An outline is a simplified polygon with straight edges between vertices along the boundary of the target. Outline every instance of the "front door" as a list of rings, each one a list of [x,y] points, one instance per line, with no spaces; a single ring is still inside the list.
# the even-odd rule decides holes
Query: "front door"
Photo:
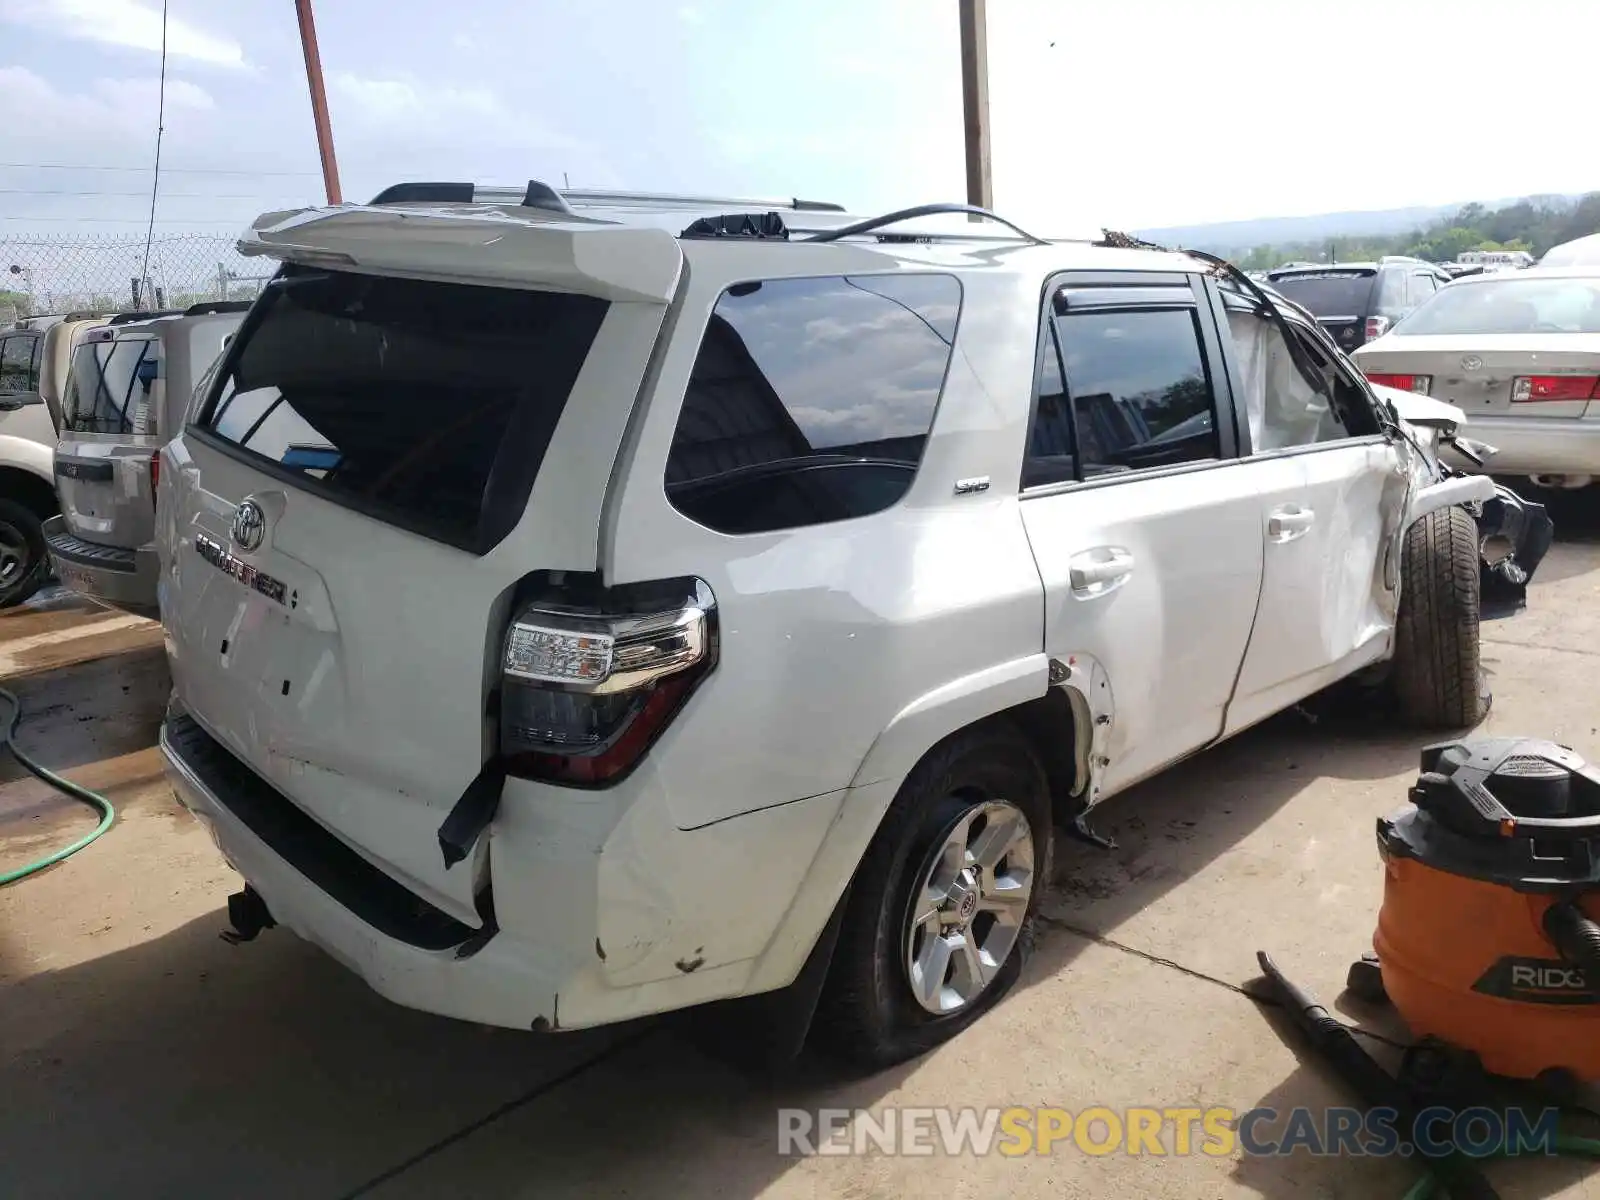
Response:
[[[1024,472],[1021,512],[1046,593],[1044,643],[1057,675],[1095,693],[1093,711],[1110,719],[1096,734],[1093,803],[1217,738],[1249,640],[1263,572],[1258,470],[1236,458],[1234,424],[1214,320],[1199,283],[1182,275],[1065,280],[1053,289],[1043,331],[1035,416]]]
[[[1294,366],[1279,326],[1262,318],[1252,306],[1229,303],[1230,351],[1247,420],[1249,458],[1261,466],[1259,528],[1265,556],[1259,609],[1225,730],[1229,735],[1287,707],[1387,653],[1394,625],[1397,595],[1383,576],[1388,550],[1403,514],[1407,476],[1401,472],[1396,449],[1376,428],[1360,385],[1322,357],[1317,365],[1339,373],[1341,396],[1350,414],[1342,421],[1325,395],[1317,393]]]

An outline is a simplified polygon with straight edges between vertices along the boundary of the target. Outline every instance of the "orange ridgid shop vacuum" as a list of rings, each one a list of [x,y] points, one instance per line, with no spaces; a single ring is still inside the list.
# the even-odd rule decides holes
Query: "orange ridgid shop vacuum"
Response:
[[[1593,1085],[1600,1081],[1600,770],[1563,745],[1529,738],[1478,738],[1426,747],[1421,770],[1404,809],[1378,822],[1377,837],[1385,869],[1384,895],[1374,942],[1376,957],[1351,968],[1352,990],[1384,993],[1415,1036],[1475,1055],[1486,1073],[1509,1078]]]

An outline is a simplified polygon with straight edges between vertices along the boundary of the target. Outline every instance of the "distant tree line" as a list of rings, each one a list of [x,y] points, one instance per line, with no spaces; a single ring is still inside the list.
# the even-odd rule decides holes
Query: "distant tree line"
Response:
[[[1464,206],[1454,215],[1412,232],[1385,237],[1368,236],[1256,246],[1247,251],[1231,247],[1234,262],[1249,270],[1264,270],[1292,261],[1365,261],[1388,255],[1408,255],[1435,262],[1454,261],[1460,253],[1473,250],[1525,250],[1538,257],[1553,246],[1600,231],[1600,192],[1591,192],[1574,201],[1563,197],[1529,197],[1493,210],[1475,202]]]

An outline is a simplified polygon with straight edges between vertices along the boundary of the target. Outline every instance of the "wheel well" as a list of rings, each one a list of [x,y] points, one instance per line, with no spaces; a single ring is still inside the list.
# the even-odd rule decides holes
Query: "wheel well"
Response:
[[[59,509],[56,493],[50,484],[28,471],[16,467],[0,466],[0,498],[11,499],[26,506],[42,520],[57,514]]]
[[[1062,688],[1052,687],[1042,696],[1000,712],[986,720],[1006,721],[1019,730],[1030,743],[1045,770],[1057,818],[1068,819],[1078,814],[1084,806],[1080,794],[1078,751],[1080,737],[1084,736],[1071,703]]]

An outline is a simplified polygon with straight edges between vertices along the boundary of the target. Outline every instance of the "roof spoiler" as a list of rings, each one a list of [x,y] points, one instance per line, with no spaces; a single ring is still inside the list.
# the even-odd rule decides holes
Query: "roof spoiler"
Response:
[[[210,315],[248,311],[254,301],[240,300],[238,301],[221,301],[199,302],[194,304],[183,310],[183,315],[188,316]]]

